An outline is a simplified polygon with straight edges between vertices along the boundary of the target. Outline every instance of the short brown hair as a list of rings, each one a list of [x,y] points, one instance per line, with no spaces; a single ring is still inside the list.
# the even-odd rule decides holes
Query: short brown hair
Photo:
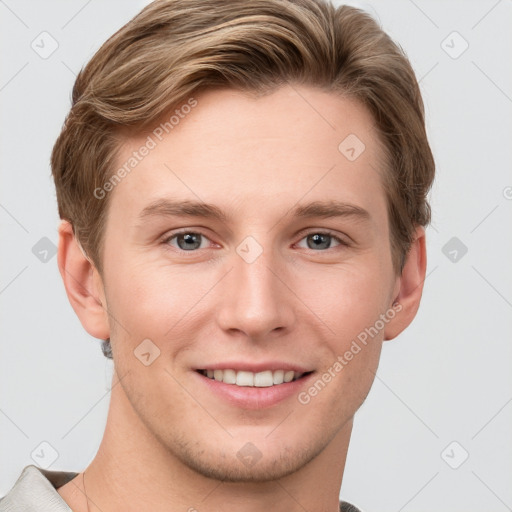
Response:
[[[124,134],[141,132],[200,90],[216,87],[227,87],[243,91],[265,93],[288,83],[310,85],[355,99],[369,109],[384,149],[386,164],[383,183],[387,197],[393,265],[397,274],[401,271],[417,225],[426,226],[430,221],[430,207],[426,197],[434,177],[435,164],[426,136],[423,104],[418,84],[409,61],[403,52],[366,12],[347,6],[338,7],[321,0],[171,0],[157,0],[146,7],[133,19],[108,39],[78,75],[73,89],[71,110],[53,149],[51,162],[56,188],[60,218],[70,220],[76,237],[97,268],[102,272],[101,249],[109,197],[99,199],[92,193],[111,177],[115,169],[116,153]]]

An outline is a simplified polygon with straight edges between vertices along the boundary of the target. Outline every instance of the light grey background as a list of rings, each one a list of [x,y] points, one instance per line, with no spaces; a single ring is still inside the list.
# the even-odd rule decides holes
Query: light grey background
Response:
[[[378,17],[385,30],[405,49],[420,80],[427,112],[428,131],[437,166],[437,177],[431,196],[434,223],[428,230],[428,272],[422,305],[415,321],[398,339],[385,343],[377,377],[369,396],[356,416],[341,495],[367,512],[432,511],[497,512],[512,510],[512,271],[512,143],[512,0],[454,1],[390,0],[346,3],[363,7]],[[80,471],[93,459],[105,426],[112,366],[101,354],[99,342],[86,334],[68,303],[49,241],[57,243],[58,214],[49,165],[50,152],[70,105],[70,94],[75,75],[103,42],[147,3],[143,1],[30,1],[0,0],[1,189],[0,194],[1,253],[0,280],[0,497],[8,491],[25,465],[37,463],[30,455],[41,450],[40,442],[49,442],[58,456],[49,469]],[[59,47],[49,56],[40,54],[51,50],[54,39]],[[42,445],[48,458],[54,452]]]

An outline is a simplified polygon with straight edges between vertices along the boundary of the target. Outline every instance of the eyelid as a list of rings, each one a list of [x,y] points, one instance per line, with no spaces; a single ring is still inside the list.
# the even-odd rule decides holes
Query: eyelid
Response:
[[[166,232],[161,238],[161,242],[165,244],[169,245],[169,241],[175,237],[181,234],[189,233],[198,234],[202,236],[208,240],[213,243],[209,236],[205,234],[205,232],[200,229],[188,228],[181,228],[170,232]],[[180,252],[196,252],[198,251],[188,251],[180,250]]]
[[[350,246],[352,241],[348,235],[342,235],[337,232],[331,230],[326,228],[307,228],[299,232],[296,236],[300,236],[299,242],[305,237],[311,234],[315,234],[328,235],[330,236],[341,244],[339,245]],[[314,251],[317,252],[326,252],[324,251]]]
[[[198,249],[189,251],[184,250],[170,246],[170,240],[181,234],[190,233],[199,234],[208,240],[213,243],[209,236],[204,233],[203,229],[186,228],[182,228],[167,233],[161,237],[161,242],[180,253],[184,254],[186,253],[190,255],[200,252]],[[310,234],[328,235],[334,239],[342,246],[349,247],[352,243],[336,232],[325,228],[306,228],[295,235],[300,237],[297,243],[301,241]],[[319,253],[323,252],[327,252],[335,247],[326,250],[314,251]],[[349,239],[348,235],[344,235]]]

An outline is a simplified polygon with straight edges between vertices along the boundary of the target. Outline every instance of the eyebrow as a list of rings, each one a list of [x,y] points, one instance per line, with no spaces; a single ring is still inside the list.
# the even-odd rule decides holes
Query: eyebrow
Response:
[[[144,220],[148,218],[165,216],[198,217],[214,219],[226,223],[229,221],[228,215],[218,207],[212,204],[196,201],[186,200],[180,201],[168,199],[158,199],[144,208],[139,215],[139,219]],[[352,218],[363,221],[369,221],[371,217],[368,211],[359,206],[335,200],[327,201],[314,201],[305,205],[301,205],[291,209],[286,215],[287,216],[291,213],[292,217],[301,218],[321,218],[344,217]]]
[[[319,218],[342,217],[352,217],[360,220],[369,221],[371,217],[368,211],[359,206],[346,203],[335,200],[331,200],[329,201],[315,201],[303,206],[299,206],[292,211],[292,215],[296,217],[302,218],[321,217]]]
[[[139,218],[143,220],[150,217],[167,216],[178,216],[199,217],[210,218],[224,222],[228,220],[227,216],[221,209],[214,205],[197,201],[193,201],[187,200],[179,201],[167,199],[159,199],[146,206],[140,213]]]

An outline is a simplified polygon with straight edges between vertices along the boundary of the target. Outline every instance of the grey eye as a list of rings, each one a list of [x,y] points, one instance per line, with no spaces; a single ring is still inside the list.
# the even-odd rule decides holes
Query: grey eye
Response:
[[[336,240],[336,237],[327,233],[313,233],[315,234],[310,234],[305,237],[307,241],[307,247],[311,249],[328,249],[331,247],[331,243]]]
[[[176,240],[178,248],[185,251],[190,251],[201,247],[202,239],[203,235],[199,233],[189,232],[177,234],[171,237],[168,242],[172,245],[172,241]]]

